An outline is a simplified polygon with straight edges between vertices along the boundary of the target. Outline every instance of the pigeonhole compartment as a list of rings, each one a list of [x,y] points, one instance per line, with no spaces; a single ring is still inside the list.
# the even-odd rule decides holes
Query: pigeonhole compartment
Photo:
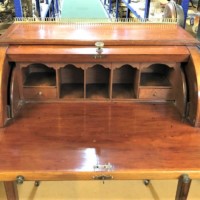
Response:
[[[86,70],[86,98],[89,99],[109,99],[110,95],[110,77],[111,71],[110,69],[103,66],[104,65],[98,65],[98,64],[91,67]]]
[[[73,65],[66,65],[66,66],[60,69],[60,96],[61,98],[70,99],[76,98],[81,99],[79,98],[84,98],[84,70]]]

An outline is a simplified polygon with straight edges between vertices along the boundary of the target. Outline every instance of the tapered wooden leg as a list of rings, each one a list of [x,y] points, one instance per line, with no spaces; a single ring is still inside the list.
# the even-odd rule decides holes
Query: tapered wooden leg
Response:
[[[6,193],[7,199],[8,200],[19,200],[18,194],[17,187],[16,183],[12,181],[4,181],[4,185]]]
[[[191,183],[191,180],[187,174],[182,175],[179,179],[178,184],[176,195],[176,196],[175,200],[187,200],[187,198],[189,191]]]

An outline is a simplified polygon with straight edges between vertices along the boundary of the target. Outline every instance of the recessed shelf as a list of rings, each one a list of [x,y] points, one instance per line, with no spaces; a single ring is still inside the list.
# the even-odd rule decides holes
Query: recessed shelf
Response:
[[[109,88],[110,82],[110,69],[103,67],[105,66],[100,65],[96,65],[92,67],[87,69],[86,72],[86,98],[91,99],[104,99],[109,98],[110,90],[110,86]]]
[[[139,98],[144,99],[156,99],[171,100],[175,100],[174,92],[172,87],[172,83],[174,78],[172,78],[174,73],[174,70],[168,66],[164,64],[154,64],[142,70],[140,78],[139,94]]]
[[[95,83],[97,84],[87,84],[86,89],[87,93],[86,94],[86,98],[95,99],[104,99],[109,98],[109,88],[108,84],[98,83],[100,84]]]
[[[129,65],[125,65],[121,67],[114,70],[113,71],[112,96],[112,98],[126,99],[130,99],[135,98],[135,89],[136,71],[138,70]]]
[[[74,83],[70,83],[72,84],[64,83],[66,84],[62,84],[61,87],[61,95],[60,93],[61,98],[84,98],[84,85],[82,84]]]
[[[61,99],[65,100],[69,99],[102,100],[107,100],[111,99],[116,100],[150,99],[165,100],[175,100],[174,83],[176,75],[176,71],[171,67],[165,64],[150,64],[146,67],[147,63],[142,65],[141,69],[134,65],[134,63],[128,64],[120,64],[114,65],[112,70],[102,63],[103,64],[95,64],[89,67],[85,64],[84,68],[78,67],[74,64],[68,64],[56,70],[43,64],[31,64],[26,67],[22,66],[23,93],[23,97],[26,99],[46,100],[50,99],[54,99],[58,100]]]
[[[60,91],[60,97],[63,98],[70,98],[68,99],[75,98],[84,98],[84,70],[73,65],[68,65],[63,68],[60,69],[60,86],[61,84]]]
[[[27,77],[26,81],[24,82],[24,86],[54,86],[56,85],[56,81],[54,73],[48,72],[33,72],[35,73],[30,73]]]
[[[171,85],[169,81],[165,75],[164,74],[156,73],[142,73],[141,76],[140,82],[140,86],[154,86],[158,87],[156,86],[167,87],[171,87]]]
[[[149,87],[171,87],[171,77],[173,73],[173,69],[168,66],[164,64],[154,64],[142,70],[140,80],[140,86]]]
[[[46,66],[42,64],[32,64],[25,68],[23,68],[23,85],[27,87],[30,86],[56,86],[56,75],[55,70]]]
[[[120,99],[130,99],[135,98],[135,96],[133,88],[133,84],[113,84],[113,91],[112,98],[117,99],[117,98]]]

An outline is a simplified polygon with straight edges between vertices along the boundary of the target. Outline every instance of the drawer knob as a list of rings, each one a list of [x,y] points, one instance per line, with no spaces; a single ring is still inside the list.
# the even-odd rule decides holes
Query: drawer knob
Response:
[[[100,42],[96,42],[95,45],[97,47],[96,51],[99,55],[100,54],[103,52],[104,43],[99,41]]]
[[[96,54],[92,56],[96,59],[99,59],[105,57],[102,55],[104,44],[104,42],[99,41],[95,43],[96,49],[97,54]]]

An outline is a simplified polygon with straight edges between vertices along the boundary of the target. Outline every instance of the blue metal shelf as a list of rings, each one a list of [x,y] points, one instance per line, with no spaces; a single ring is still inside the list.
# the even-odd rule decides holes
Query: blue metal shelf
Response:
[[[187,14],[189,6],[189,4],[190,0],[182,0],[181,5],[183,9],[184,13],[184,22],[186,22]],[[185,24],[184,25],[185,27]]]
[[[109,17],[114,17],[112,16],[111,15],[113,10],[112,7],[112,0],[109,0],[109,2],[110,3],[106,4],[106,0],[100,0],[104,7]]]
[[[37,12],[41,14],[39,16],[43,19],[45,19],[47,17],[54,17],[58,14],[54,12],[57,12],[55,11],[59,12],[59,9],[57,9],[58,4],[58,0],[47,0],[46,3],[39,4],[40,6],[40,12]],[[50,9],[52,5],[52,14],[50,14]],[[39,0],[36,0],[37,4],[36,5],[38,4]],[[56,2],[56,6],[55,4]]]
[[[145,0],[145,6],[144,15],[142,16],[137,12],[133,5],[131,5],[131,0],[116,0],[116,15],[115,15],[117,19],[119,16],[119,5],[120,1],[124,3],[126,5],[127,9],[127,10],[126,18],[129,18],[129,13],[132,12],[136,17],[140,19],[144,19],[149,17],[149,13],[150,3],[151,0]],[[187,15],[188,9],[190,0],[182,0],[181,5],[183,9],[184,13],[185,21],[187,17]]]
[[[22,7],[21,4],[21,0],[14,0],[15,14],[16,17],[23,17]]]
[[[146,0],[145,3],[145,7],[144,18],[148,18],[149,16],[150,2],[152,0]]]
[[[36,7],[39,17],[41,17],[43,19],[46,17],[51,17],[59,16],[60,13],[58,0],[46,0],[46,4],[42,5],[39,0],[36,0]],[[23,13],[21,0],[14,0],[15,12],[16,17],[23,17]],[[50,16],[49,15],[50,8],[52,5],[52,15]],[[41,4],[42,6],[42,10],[41,8]]]
[[[46,4],[40,4],[42,9],[40,13],[41,13],[40,16],[42,20],[43,18],[43,20],[47,17],[52,17],[48,15],[50,14],[49,13],[51,5],[55,3],[54,2],[53,0],[50,0],[46,1]]]
[[[127,9],[127,13],[126,18],[129,18],[129,12],[131,11],[136,17],[140,19],[147,18],[148,18],[149,14],[150,0],[146,0],[145,7],[144,16],[141,16],[134,8],[131,4],[131,0],[120,0],[126,5]],[[117,0],[116,4],[117,8],[116,10],[118,11],[119,7],[119,0]],[[118,14],[115,15],[118,17]]]

